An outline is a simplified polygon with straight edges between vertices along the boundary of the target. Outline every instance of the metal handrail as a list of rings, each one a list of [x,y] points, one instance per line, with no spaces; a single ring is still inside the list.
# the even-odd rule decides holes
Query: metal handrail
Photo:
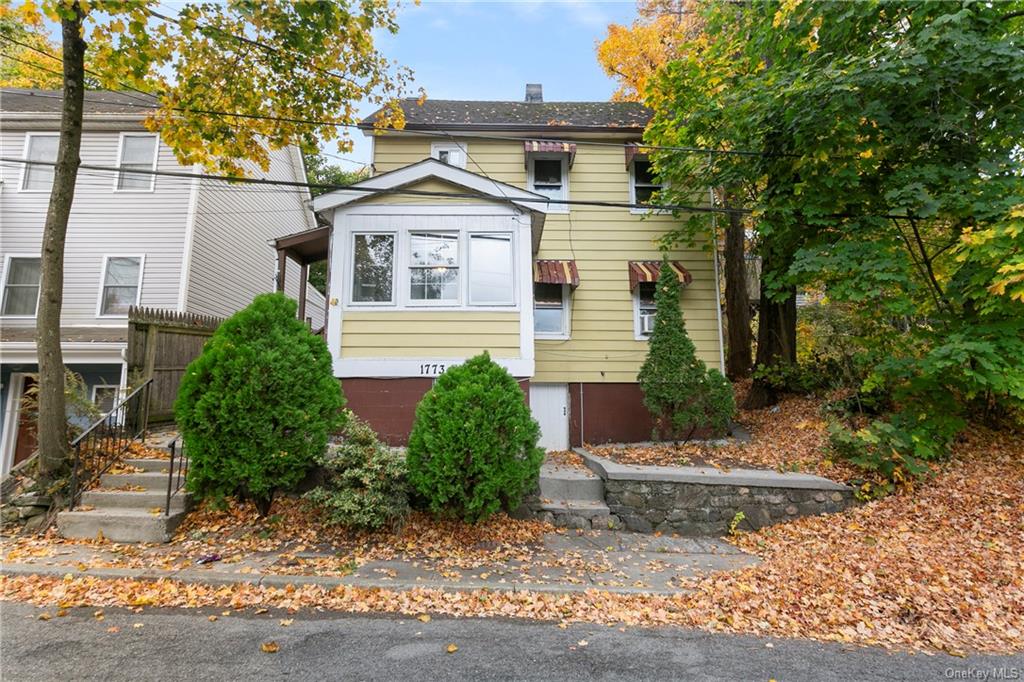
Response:
[[[69,508],[75,508],[83,491],[97,481],[128,449],[132,442],[144,440],[148,425],[149,397],[152,378],[146,380],[128,395],[113,406],[111,410],[89,427],[69,444],[74,453],[71,476]]]
[[[185,449],[184,442],[180,436],[172,441],[169,447],[170,457],[170,463],[167,490],[166,503],[164,512],[165,516],[170,516],[171,500],[173,495],[177,494],[185,484],[187,477],[187,465],[185,457]],[[178,464],[177,475],[175,475],[175,460],[177,454]]]

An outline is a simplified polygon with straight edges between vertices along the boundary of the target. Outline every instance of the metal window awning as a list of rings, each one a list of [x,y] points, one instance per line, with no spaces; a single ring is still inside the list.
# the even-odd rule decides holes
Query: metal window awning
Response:
[[[570,169],[573,165],[576,153],[576,144],[572,143],[541,140],[526,140],[524,143],[524,162],[528,160],[530,153],[561,153],[568,154],[569,164]]]
[[[637,159],[646,160],[648,156],[648,149],[642,145],[634,143],[625,144],[625,167],[628,170],[632,162]]]
[[[549,284],[566,284],[574,288],[578,286],[580,281],[576,264],[574,260],[535,260],[534,265],[534,282]]]
[[[639,283],[646,282],[656,282],[659,277],[662,261],[652,260],[648,261],[629,261],[629,271],[630,291],[635,290]],[[670,261],[669,265],[675,272],[680,282],[685,285],[692,282],[692,276],[680,262],[676,261]]]

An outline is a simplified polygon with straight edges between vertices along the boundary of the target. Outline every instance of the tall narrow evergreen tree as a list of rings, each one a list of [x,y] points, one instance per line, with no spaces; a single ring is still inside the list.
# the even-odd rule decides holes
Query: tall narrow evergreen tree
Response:
[[[655,293],[656,317],[647,357],[640,370],[638,380],[644,395],[644,403],[656,421],[655,437],[689,440],[698,429],[708,428],[716,434],[726,430],[735,408],[731,387],[719,370],[708,368],[696,355],[696,349],[686,330],[680,303],[680,285],[677,275],[665,257],[661,267]]]

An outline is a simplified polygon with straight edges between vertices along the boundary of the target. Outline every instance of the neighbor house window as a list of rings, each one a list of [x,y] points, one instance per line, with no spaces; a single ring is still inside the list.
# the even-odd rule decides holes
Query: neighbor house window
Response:
[[[465,168],[468,155],[468,151],[465,145],[458,143],[433,143],[431,149],[431,157],[449,165],[461,168]]]
[[[144,135],[124,134],[121,138],[121,149],[119,163],[120,168],[128,170],[139,170],[150,171],[155,170],[158,141],[157,135]],[[154,188],[155,175],[148,173],[135,173],[122,171],[117,177],[117,190],[122,191],[150,191]]]
[[[92,402],[98,408],[101,413],[105,415],[112,411],[119,395],[119,387],[112,385],[94,385],[92,388]]]
[[[353,303],[391,303],[393,299],[393,273],[395,238],[394,234],[355,234],[354,239],[354,253],[352,299]]]
[[[555,199],[568,199],[568,156],[563,154],[544,154],[542,155],[531,155],[529,162],[529,187],[533,192]],[[558,205],[566,209],[567,205]]]
[[[29,257],[12,257],[8,259],[4,282],[2,309],[2,314],[6,316],[17,316],[32,317],[36,315],[40,286],[40,259]]]
[[[638,159],[633,161],[631,176],[631,203],[642,204],[651,204],[652,195],[662,189],[662,184],[655,175],[651,163],[646,160]]]
[[[410,234],[410,300],[415,301],[434,301],[457,302],[459,297],[459,234],[449,233],[414,233]]]
[[[510,305],[514,302],[513,285],[513,245],[512,234],[471,234],[469,238],[469,302],[473,305],[487,304],[494,305]]]
[[[653,330],[656,311],[655,298],[656,282],[640,282],[637,286],[636,293],[634,297],[637,326],[637,335],[643,337],[649,337]]]
[[[534,283],[534,330],[537,336],[562,337],[568,336],[568,308],[565,293],[565,284]]]
[[[138,303],[140,291],[140,283],[142,272],[142,259],[138,257],[125,257],[119,256],[107,258],[104,270],[100,302],[99,315],[127,315],[129,307]]]
[[[58,135],[47,135],[32,134],[27,137],[26,160],[51,163],[56,162],[59,139]],[[28,191],[50,191],[53,181],[55,168],[51,165],[26,163],[24,168],[21,189]]]

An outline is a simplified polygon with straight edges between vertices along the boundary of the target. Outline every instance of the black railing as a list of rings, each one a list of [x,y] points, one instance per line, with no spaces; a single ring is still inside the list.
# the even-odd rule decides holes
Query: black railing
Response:
[[[79,502],[82,492],[96,483],[104,473],[128,451],[133,442],[144,440],[148,422],[149,397],[152,380],[148,379],[122,400],[116,403],[111,410],[71,442],[70,448],[74,457],[71,476],[69,508],[74,508]]]
[[[172,497],[179,492],[186,482],[188,462],[185,453],[185,447],[184,442],[180,436],[173,440],[169,447],[170,457],[170,462],[165,510],[165,517],[170,515]]]

